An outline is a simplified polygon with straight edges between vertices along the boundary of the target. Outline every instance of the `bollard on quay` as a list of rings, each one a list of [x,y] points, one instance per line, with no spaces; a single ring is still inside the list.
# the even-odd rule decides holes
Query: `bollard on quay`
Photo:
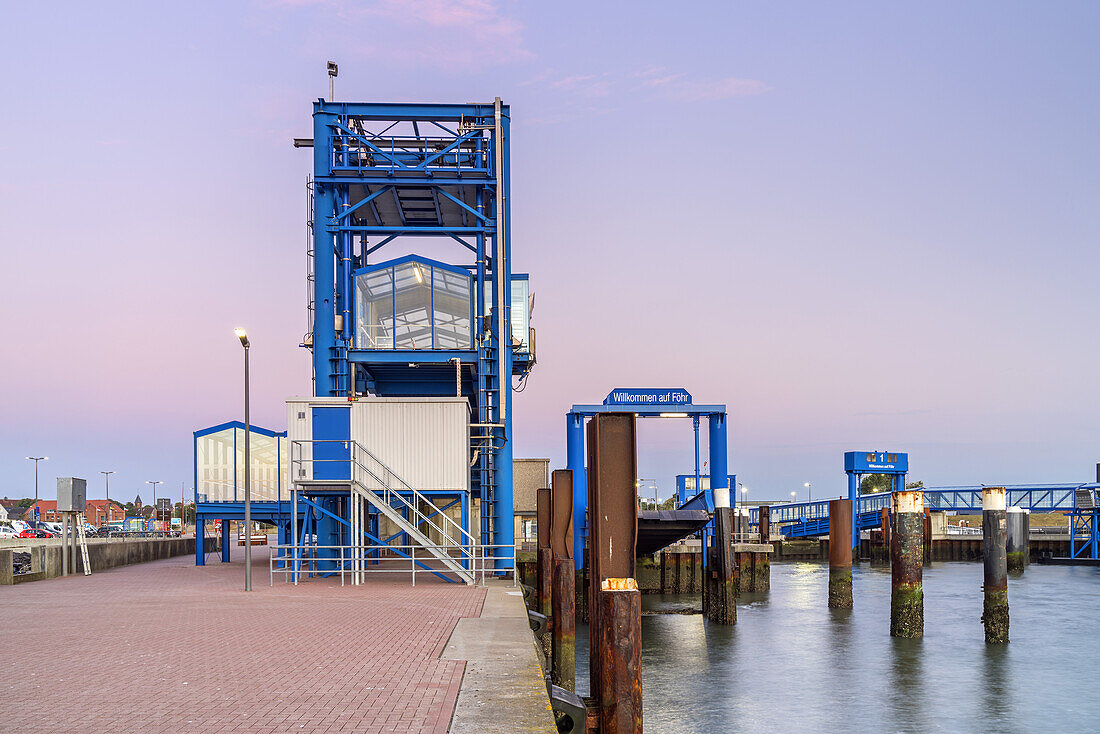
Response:
[[[567,690],[575,691],[575,583],[573,555],[573,474],[571,470],[555,470],[551,477],[551,509],[550,534],[551,550],[554,556],[551,586],[551,617],[553,621],[551,645],[551,683]]]
[[[982,620],[985,628],[986,643],[1000,644],[1009,642],[1009,610],[1007,588],[1006,536],[1007,532],[1006,491],[1004,487],[982,487],[983,525],[984,599]]]
[[[923,557],[923,492],[918,489],[898,489],[892,493],[893,521],[890,531],[891,569],[891,636],[909,638],[921,638],[923,634],[923,598],[922,579]]]
[[[1006,537],[1006,553],[1008,572],[1023,572],[1030,561],[1029,536],[1030,532],[1029,523],[1030,514],[1027,509],[1013,506],[1007,508],[1006,513],[1007,526]]]
[[[851,533],[852,529],[852,501],[845,499],[835,499],[829,501],[829,566],[828,607],[833,608],[849,608],[853,607],[852,584],[852,567],[853,561]]]

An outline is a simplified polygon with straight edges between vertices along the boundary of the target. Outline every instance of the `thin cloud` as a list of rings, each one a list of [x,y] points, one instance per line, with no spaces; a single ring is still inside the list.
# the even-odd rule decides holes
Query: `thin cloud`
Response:
[[[348,34],[363,39],[360,45],[365,55],[453,70],[463,70],[477,66],[524,62],[535,57],[524,45],[524,24],[505,14],[496,0],[378,0],[364,4],[347,0],[266,0],[267,8],[292,10],[304,7],[322,8],[333,16],[338,25],[331,29],[337,34]]]
[[[714,80],[695,81],[674,85],[673,93],[680,98],[687,101],[718,101],[738,97],[758,95],[773,89],[762,81],[732,77]]]
[[[551,90],[575,96],[602,97],[617,93],[639,93],[655,95],[668,99],[691,102],[708,102],[761,94],[771,90],[770,86],[761,81],[736,77],[727,77],[715,79],[692,79],[688,75],[659,66],[653,66],[630,73],[576,74],[561,76],[545,71],[521,83],[520,86],[543,86]]]
[[[604,75],[576,75],[563,78],[550,82],[550,86],[555,89],[573,92],[589,96],[605,96],[610,93],[615,85],[615,80],[604,73]]]

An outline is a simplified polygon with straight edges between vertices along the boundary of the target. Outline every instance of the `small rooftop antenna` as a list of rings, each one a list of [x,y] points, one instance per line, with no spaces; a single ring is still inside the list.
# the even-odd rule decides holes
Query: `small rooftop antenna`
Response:
[[[338,75],[338,65],[333,61],[327,61],[327,68],[329,79],[329,100],[330,102],[334,101],[334,80]]]

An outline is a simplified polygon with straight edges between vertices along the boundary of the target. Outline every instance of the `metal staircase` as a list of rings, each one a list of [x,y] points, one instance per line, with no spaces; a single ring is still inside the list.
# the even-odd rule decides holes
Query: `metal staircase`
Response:
[[[347,489],[350,494],[349,518],[352,542],[349,555],[343,557],[352,564],[352,572],[364,570],[368,552],[379,547],[365,548],[362,539],[367,536],[369,505],[391,521],[415,543],[442,564],[444,570],[453,573],[467,584],[474,584],[478,542],[446,513],[436,513],[443,521],[439,523],[420,509],[425,505],[435,508],[431,500],[413,487],[371,452],[353,441],[343,442],[349,447],[348,459],[314,460],[311,451],[305,456],[304,446],[324,442],[295,440],[292,444],[291,469],[296,491],[309,488],[324,489]],[[329,479],[298,478],[312,476],[313,471],[301,472],[303,465],[311,465],[320,461],[348,466],[347,478]],[[353,573],[353,584],[362,581],[359,573]],[[434,532],[439,539],[435,542],[429,535]]]

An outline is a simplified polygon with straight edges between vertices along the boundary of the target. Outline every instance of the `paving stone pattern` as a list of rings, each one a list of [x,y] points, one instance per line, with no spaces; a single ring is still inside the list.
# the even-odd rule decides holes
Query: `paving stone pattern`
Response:
[[[206,567],[195,567],[193,556],[124,567],[95,574],[0,587],[0,655],[6,672],[0,680],[0,731],[135,732],[379,732],[442,733],[448,730],[466,663],[438,658],[459,618],[480,616],[486,590],[441,582],[425,573],[412,588],[406,575],[375,576],[367,585],[340,587],[338,579],[268,586],[267,549],[254,549],[254,592],[243,592],[243,549],[233,548],[234,562],[223,565],[210,556]]]

